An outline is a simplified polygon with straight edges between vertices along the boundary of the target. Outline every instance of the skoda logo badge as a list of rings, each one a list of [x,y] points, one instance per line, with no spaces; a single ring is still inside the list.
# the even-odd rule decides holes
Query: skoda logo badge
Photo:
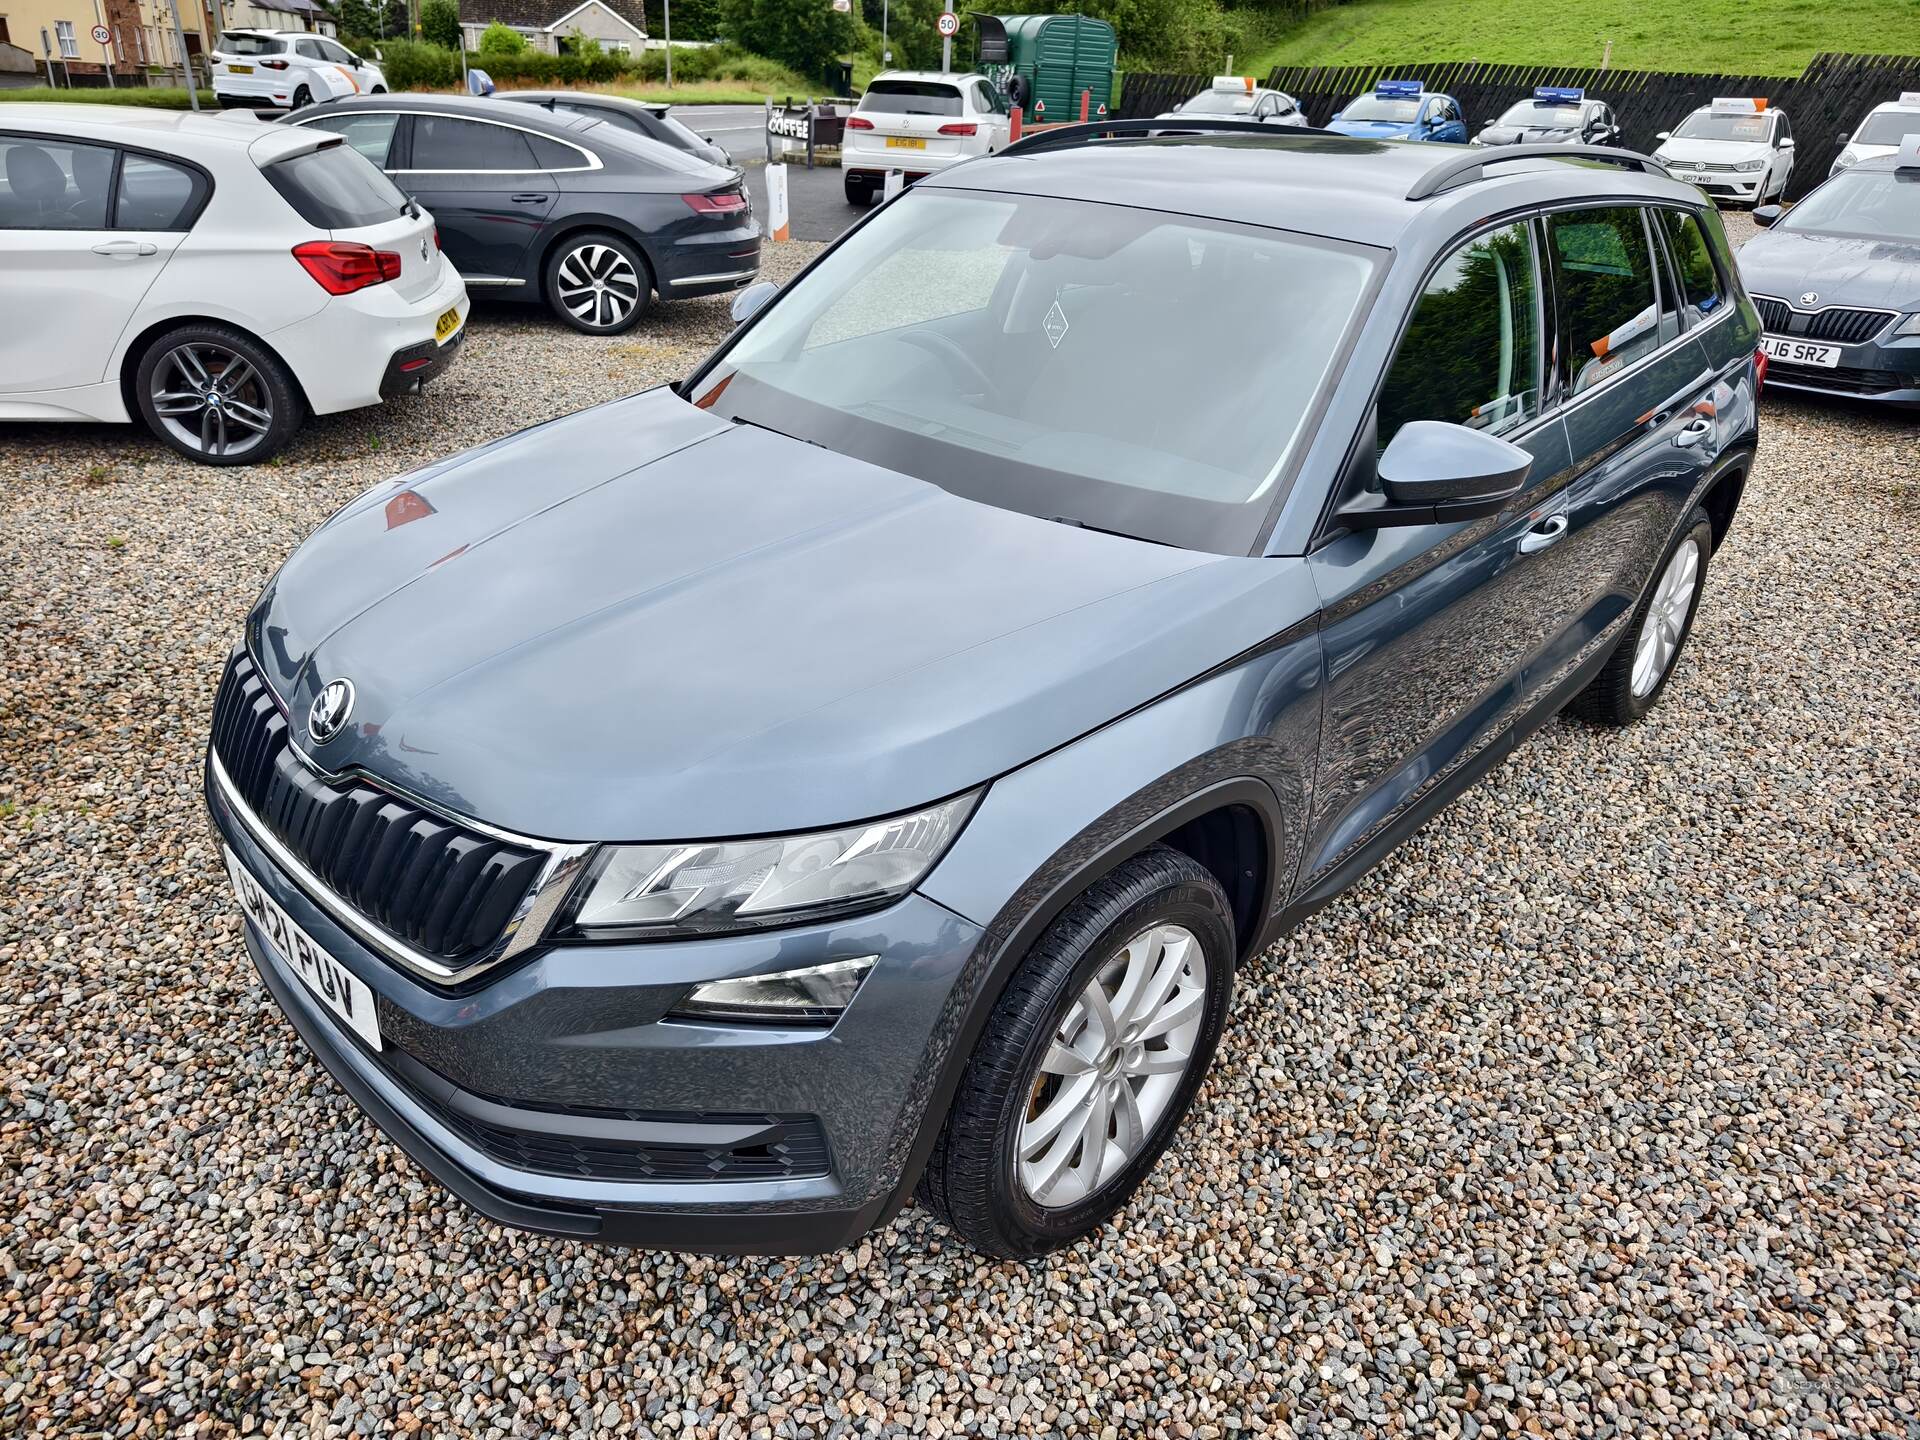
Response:
[[[308,713],[308,731],[310,739],[317,744],[324,744],[333,738],[345,724],[351,713],[355,698],[354,687],[349,680],[340,677],[326,684],[314,701]]]
[[[1815,304],[1819,297],[1817,292],[1810,291],[1802,293],[1799,297],[1799,303],[1803,306],[1811,306]]]

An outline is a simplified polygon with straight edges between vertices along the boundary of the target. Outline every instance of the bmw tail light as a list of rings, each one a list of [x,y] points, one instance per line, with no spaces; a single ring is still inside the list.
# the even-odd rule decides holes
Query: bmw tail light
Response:
[[[974,136],[977,132],[977,124],[970,122],[958,122],[940,125],[938,134],[945,136],[956,136],[967,137]]]
[[[360,242],[312,241],[293,247],[292,254],[322,288],[332,295],[342,295],[399,278],[402,270],[402,257],[398,252],[377,250]]]
[[[747,208],[744,195],[736,191],[708,194],[687,194],[682,196],[685,203],[697,213],[704,215],[730,215],[742,212]]]
[[[875,128],[872,121],[857,115],[846,118],[845,128],[851,130],[871,130]]]

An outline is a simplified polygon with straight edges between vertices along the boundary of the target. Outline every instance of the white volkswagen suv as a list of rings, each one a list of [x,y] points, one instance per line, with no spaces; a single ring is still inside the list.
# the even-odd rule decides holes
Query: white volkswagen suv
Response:
[[[889,170],[899,170],[909,179],[939,171],[965,159],[998,151],[1011,141],[1011,108],[1002,93],[979,75],[895,71],[881,74],[868,85],[854,113],[846,121],[841,159],[846,197],[853,205],[868,205]]]
[[[361,93],[387,93],[388,86],[382,70],[329,37],[307,33],[236,29],[223,32],[209,59],[213,92],[222,107],[297,110],[308,104]]]
[[[284,445],[307,414],[347,411],[420,386],[456,356],[469,306],[464,281],[439,252],[434,221],[341,137],[326,130],[266,125],[248,114],[211,115],[94,105],[8,105],[0,121],[0,420],[129,422],[137,413],[164,442],[191,459],[224,466],[264,461]]]

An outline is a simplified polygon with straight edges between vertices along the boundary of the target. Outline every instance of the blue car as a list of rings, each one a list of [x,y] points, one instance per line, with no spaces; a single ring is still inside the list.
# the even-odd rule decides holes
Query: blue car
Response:
[[[1645,717],[1676,672],[1756,451],[1759,324],[1710,201],[1641,156],[1575,145],[1433,150],[1191,116],[1060,127],[930,176],[871,213],[794,280],[741,292],[732,337],[682,379],[382,481],[298,547],[243,624],[212,714],[206,798],[261,982],[343,1088],[422,1168],[493,1220],[585,1240],[699,1250],[806,1253],[849,1245],[916,1195],[969,1246],[1027,1257],[1082,1238],[1117,1213],[1176,1135],[1226,1030],[1235,972],[1351,884],[1561,710],[1613,727]],[[1631,756],[1676,745],[1687,711]],[[1656,946],[1666,917],[1654,905],[1635,923]],[[308,1218],[350,1228],[350,1204]],[[1413,883],[1471,887],[1471,871]],[[1243,1177],[1211,1175],[1228,1205]]]
[[[1449,95],[1427,91],[1421,80],[1381,80],[1372,92],[1356,97],[1324,127],[1332,131],[1360,138],[1467,143],[1470,138],[1458,102]]]

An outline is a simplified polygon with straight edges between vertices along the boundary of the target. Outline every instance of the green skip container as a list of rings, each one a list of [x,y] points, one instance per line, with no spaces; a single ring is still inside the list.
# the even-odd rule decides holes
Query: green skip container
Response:
[[[1100,118],[1112,92],[1118,47],[1113,27],[1103,20],[1072,14],[1020,14],[1000,16],[976,15],[980,52],[976,71],[989,77],[1006,95],[1019,97],[1027,123],[1064,123],[1078,120],[1081,92],[1090,92],[1089,118]]]

